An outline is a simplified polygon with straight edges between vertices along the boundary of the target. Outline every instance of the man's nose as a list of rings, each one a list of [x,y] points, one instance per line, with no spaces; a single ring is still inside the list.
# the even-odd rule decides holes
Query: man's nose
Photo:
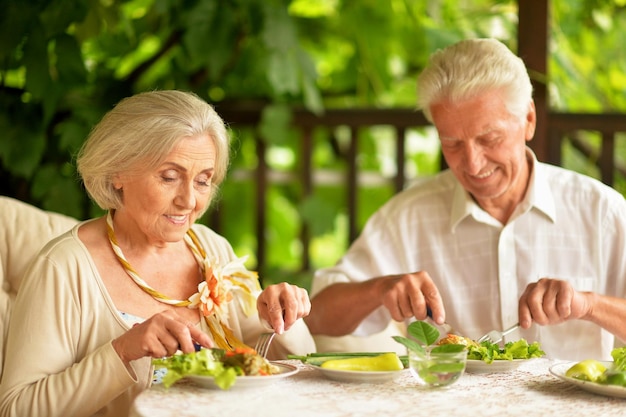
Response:
[[[484,154],[482,147],[474,143],[470,142],[465,145],[464,151],[464,157],[467,171],[472,174],[476,174],[479,173],[483,166]]]

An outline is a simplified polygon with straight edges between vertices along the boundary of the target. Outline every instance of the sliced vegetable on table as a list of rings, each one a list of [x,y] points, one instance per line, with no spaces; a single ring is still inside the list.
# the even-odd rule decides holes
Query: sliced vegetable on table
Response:
[[[319,365],[323,368],[328,369],[354,371],[392,371],[401,370],[404,368],[403,364],[397,354],[392,352],[388,352],[377,356],[359,357],[354,357],[339,359],[328,360]]]
[[[593,382],[597,381],[600,376],[607,370],[606,366],[600,361],[591,359],[587,359],[579,362],[574,365],[568,369],[565,375],[569,377],[581,380],[589,381]]]
[[[405,367],[406,357],[399,356],[394,352],[318,352],[314,353],[310,353],[304,356],[292,355],[288,355],[289,359],[300,360],[302,363],[327,369],[358,371],[392,371],[401,370]]]

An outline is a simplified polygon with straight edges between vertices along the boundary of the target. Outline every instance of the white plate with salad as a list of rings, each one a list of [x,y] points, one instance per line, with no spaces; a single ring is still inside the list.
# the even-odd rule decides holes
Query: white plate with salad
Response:
[[[468,346],[468,355],[466,371],[470,373],[496,373],[509,372],[514,370],[530,360],[544,356],[545,354],[541,349],[538,342],[529,343],[524,339],[520,339],[516,341],[509,342],[502,346],[485,342],[479,345]],[[491,362],[486,361],[485,358],[492,358]]]
[[[238,348],[232,351],[211,348],[185,354],[177,354],[165,358],[153,359],[154,369],[165,368],[166,372],[162,379],[162,383],[166,389],[179,380],[184,378],[204,387],[225,389],[266,385],[297,373],[298,367],[276,361],[272,362],[259,355],[252,348]]]
[[[270,375],[256,376],[237,376],[233,384],[230,389],[246,388],[266,386],[284,378],[292,376],[298,372],[298,368],[292,365],[278,362],[270,361],[274,366],[278,368],[278,372]],[[198,375],[188,375],[185,378],[203,387],[213,389],[222,389],[215,383],[215,377]]]
[[[564,381],[570,384],[578,387],[589,392],[601,395],[622,398],[626,398],[626,387],[615,385],[609,385],[592,382],[566,376],[567,370],[577,362],[566,362],[564,363],[559,363],[551,366],[549,370],[551,374]],[[604,362],[607,367],[611,366],[612,362]]]

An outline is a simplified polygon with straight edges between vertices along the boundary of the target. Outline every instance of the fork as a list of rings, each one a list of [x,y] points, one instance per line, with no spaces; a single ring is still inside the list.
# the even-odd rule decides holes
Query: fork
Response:
[[[258,354],[264,358],[266,357],[271,343],[276,333],[274,332],[268,332],[264,333],[261,333],[255,345],[254,349]]]
[[[506,335],[516,330],[520,326],[519,322],[505,330],[501,331],[493,330],[484,335],[478,339],[478,343],[481,343],[488,340],[492,344],[501,342]]]

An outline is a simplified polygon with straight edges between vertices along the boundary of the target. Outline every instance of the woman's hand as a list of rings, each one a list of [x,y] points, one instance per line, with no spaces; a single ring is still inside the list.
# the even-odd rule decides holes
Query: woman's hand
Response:
[[[267,321],[277,334],[281,334],[288,329],[299,319],[305,317],[309,314],[311,307],[310,299],[306,290],[300,287],[283,282],[281,283],[268,286],[259,296],[257,300],[257,306],[260,318]]]
[[[185,354],[195,351],[194,342],[206,348],[212,347],[212,342],[209,336],[197,328],[191,323],[187,322],[173,311],[166,310],[156,314],[142,323],[136,325],[122,335],[113,340],[112,344],[117,353],[128,368],[131,361],[148,356],[155,358],[170,356],[180,349]]]

